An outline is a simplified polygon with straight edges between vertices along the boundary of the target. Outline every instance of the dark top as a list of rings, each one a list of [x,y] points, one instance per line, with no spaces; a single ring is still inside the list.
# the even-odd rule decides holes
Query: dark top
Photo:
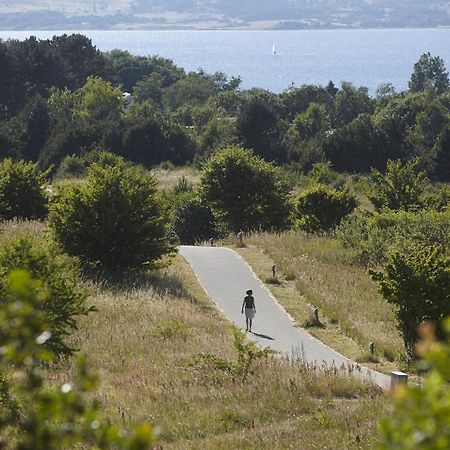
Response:
[[[255,308],[254,297],[252,296],[248,296],[244,297],[245,308],[248,309],[253,309]]]

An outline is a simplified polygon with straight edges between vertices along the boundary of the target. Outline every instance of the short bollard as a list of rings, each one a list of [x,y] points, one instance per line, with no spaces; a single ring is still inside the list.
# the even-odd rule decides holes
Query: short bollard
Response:
[[[319,311],[317,307],[316,306],[313,310],[313,316],[315,323],[319,324]]]
[[[404,385],[406,385],[408,381],[408,375],[405,373],[398,371],[394,371],[396,372],[391,372],[391,389],[390,387],[391,392],[396,390],[399,386]]]
[[[237,234],[238,240],[239,238],[239,243],[240,247],[243,247],[243,232],[241,231],[240,230]]]
[[[210,241],[210,246],[213,247],[214,245],[214,239],[212,238],[210,238],[209,243]]]
[[[276,278],[276,266],[274,263],[272,266],[272,274],[273,278]]]

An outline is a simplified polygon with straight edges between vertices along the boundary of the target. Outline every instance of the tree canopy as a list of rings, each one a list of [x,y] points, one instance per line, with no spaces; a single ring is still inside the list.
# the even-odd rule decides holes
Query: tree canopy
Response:
[[[286,227],[290,211],[290,206],[288,200],[288,188],[275,167],[254,154],[250,150],[235,146],[231,146],[214,154],[205,165],[201,180],[201,194],[204,201],[211,205],[217,216],[225,222],[233,231],[268,230],[282,229]]]

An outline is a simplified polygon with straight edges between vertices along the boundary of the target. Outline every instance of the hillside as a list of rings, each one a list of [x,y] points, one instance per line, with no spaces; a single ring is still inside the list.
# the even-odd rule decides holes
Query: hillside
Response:
[[[279,0],[275,2],[268,0],[114,0],[107,2],[103,0],[70,2],[66,0],[56,2],[49,0],[14,0],[7,2],[3,0],[0,9],[0,29],[26,29],[135,28],[139,29],[154,28],[270,28],[274,29],[317,28],[352,28],[429,27],[450,26],[450,1],[430,0],[407,0],[400,2],[393,0]]]

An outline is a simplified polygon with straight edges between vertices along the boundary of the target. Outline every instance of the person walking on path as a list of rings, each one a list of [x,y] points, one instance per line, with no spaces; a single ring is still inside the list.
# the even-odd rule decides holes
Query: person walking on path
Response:
[[[256,310],[255,303],[252,290],[247,290],[246,293],[247,294],[244,298],[243,305],[242,303],[241,313],[244,313],[244,309],[245,307],[246,327],[246,331],[252,331],[252,321],[256,313]]]

